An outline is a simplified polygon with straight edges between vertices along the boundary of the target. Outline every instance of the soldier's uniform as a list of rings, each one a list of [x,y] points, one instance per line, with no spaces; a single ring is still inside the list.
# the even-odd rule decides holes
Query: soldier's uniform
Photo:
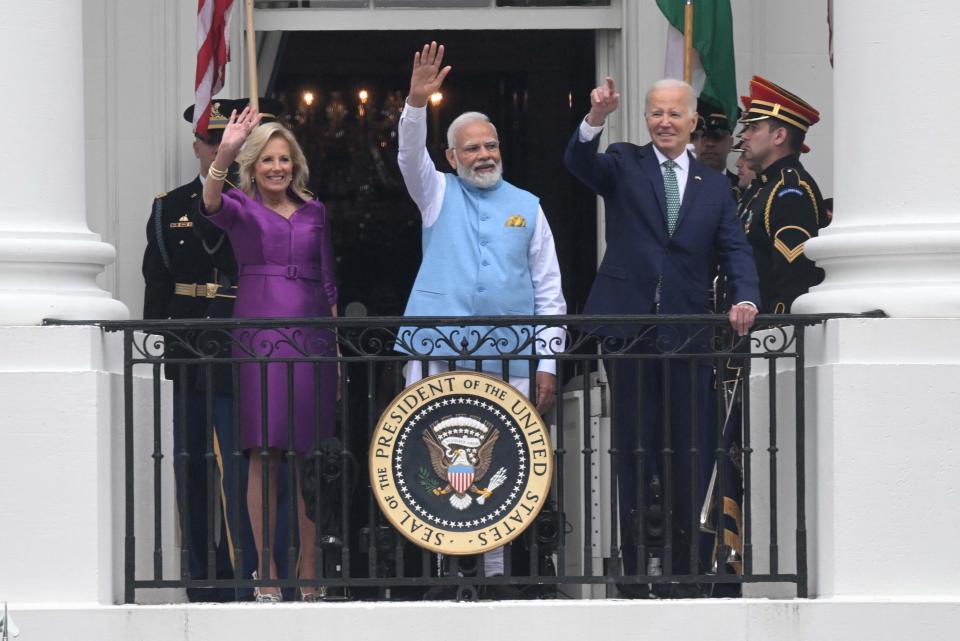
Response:
[[[142,268],[145,284],[143,315],[145,319],[179,319],[208,317],[208,308],[213,299],[230,300],[236,296],[229,288],[236,273],[236,263],[229,243],[224,233],[210,245],[195,230],[196,219],[199,215],[198,206],[203,187],[199,176],[192,181],[169,192],[158,194],[153,203],[146,228],[147,244]],[[169,370],[166,377],[175,378]]]
[[[759,177],[750,182],[747,187],[737,191],[739,195],[737,200],[738,212],[738,216],[743,223],[746,232],[750,218],[751,207],[752,208],[761,184]]]
[[[721,141],[732,137],[733,128],[727,116],[722,109],[701,98],[697,102],[698,122],[693,134],[695,138]],[[720,265],[719,257],[713,257],[716,270],[711,295],[714,310],[720,313],[726,313],[732,305],[738,302],[728,300],[729,291],[727,287],[726,278]],[[732,196],[735,202],[739,202],[740,196],[737,174],[724,167],[723,173],[730,182]],[[698,149],[705,151],[702,141]],[[722,162],[726,164],[726,156]]]
[[[698,120],[697,125],[693,133],[694,139],[709,138],[715,140],[722,140],[732,136],[733,128],[727,116],[722,109],[703,99],[698,99],[697,104]],[[735,202],[739,200],[738,175],[724,167],[723,172],[730,182]],[[738,107],[738,118],[741,111]],[[723,158],[723,163],[726,164],[726,158]]]
[[[802,166],[797,153],[774,161],[758,175],[758,185],[747,210],[747,235],[752,247],[760,280],[762,313],[788,313],[795,299],[823,280],[824,272],[804,255],[804,247],[807,240],[817,235],[826,222],[822,196],[816,182]],[[772,118],[784,122],[805,132],[819,120],[819,113],[803,100],[771,82],[756,75],[751,82],[750,108],[745,112],[742,121],[747,123]]]
[[[739,196],[738,211],[753,251],[760,280],[762,313],[788,313],[793,300],[823,279],[823,272],[802,254],[806,240],[817,235],[818,229],[824,225],[822,198],[816,183],[805,170],[797,153],[777,160],[763,170]],[[716,496],[722,501],[720,510],[708,495],[701,517],[704,529],[716,533],[714,552],[715,567],[725,565],[728,572],[741,573],[744,529],[741,508],[743,472],[742,463],[742,396],[743,392],[742,359],[731,358],[718,373],[717,391],[722,390],[727,412],[720,449],[726,452],[715,469]],[[752,122],[768,118],[776,118],[805,131],[820,118],[816,110],[794,95],[759,77],[754,77],[751,86],[751,97],[743,99],[746,109],[741,122]],[[716,596],[737,596],[740,591],[735,584],[718,584],[713,591]],[[751,346],[747,341],[737,351],[749,352]],[[809,151],[803,144],[800,152]]]
[[[208,417],[207,409],[208,387],[206,373],[192,363],[164,365],[164,377],[173,381],[174,465],[181,543],[188,556],[182,575],[186,579],[226,579],[234,576],[230,543],[253,549],[245,496],[241,497],[241,514],[234,513],[236,467],[229,463],[224,467],[222,452],[228,454],[235,450],[232,426],[232,399],[222,380],[217,381],[209,391],[212,415]],[[191,319],[232,316],[236,266],[231,247],[225,236],[202,238],[196,229],[203,184],[199,176],[188,183],[155,197],[146,224],[147,244],[143,259],[142,270],[144,282],[144,319]],[[205,454],[215,452],[219,472],[215,481],[214,509],[227,508],[217,532],[208,532],[208,477],[210,472]],[[185,358],[191,353],[187,345],[196,344],[195,333],[177,332],[165,337],[165,358]],[[233,595],[229,591],[189,587],[186,592],[190,601],[229,601]],[[208,138],[201,141],[208,145],[217,145],[227,120],[217,111],[212,114]],[[208,543],[215,549],[216,576],[208,576]],[[193,118],[191,106],[183,115],[189,123]],[[221,488],[227,492],[225,504],[221,506]],[[228,531],[237,523],[241,533]]]
[[[760,184],[750,208],[747,235],[753,250],[760,279],[762,311],[766,313],[788,313],[795,299],[823,280],[824,272],[802,253],[807,239],[817,236],[819,228],[826,222],[821,195],[816,183],[803,167],[796,155],[780,159],[764,170],[759,177]]]

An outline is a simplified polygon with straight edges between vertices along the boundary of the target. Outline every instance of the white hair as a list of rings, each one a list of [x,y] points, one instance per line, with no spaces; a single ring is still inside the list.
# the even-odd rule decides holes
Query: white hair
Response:
[[[695,91],[691,85],[683,80],[672,78],[664,78],[655,82],[648,90],[645,97],[645,110],[649,109],[650,99],[653,92],[662,89],[684,89],[687,93],[687,101],[688,115],[696,114],[697,108],[697,99]]]
[[[456,136],[460,129],[469,124],[477,122],[488,123],[493,129],[496,136],[497,134],[496,128],[493,124],[488,116],[482,113],[473,111],[475,112],[465,112],[452,121],[447,130],[447,143],[449,149],[455,149],[456,145]]]

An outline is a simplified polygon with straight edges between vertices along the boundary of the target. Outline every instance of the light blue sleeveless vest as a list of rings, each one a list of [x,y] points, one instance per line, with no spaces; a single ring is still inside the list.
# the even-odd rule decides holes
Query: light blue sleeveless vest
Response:
[[[405,311],[405,316],[481,316],[534,314],[534,292],[528,257],[529,245],[536,226],[539,201],[535,196],[502,180],[492,189],[476,189],[452,174],[445,174],[446,183],[443,204],[438,218],[433,225],[422,229],[423,260]],[[532,326],[520,326],[495,329],[483,326],[445,327],[439,331],[406,327],[400,329],[396,349],[412,355],[455,355],[451,342],[457,349],[465,339],[474,354],[514,353],[523,345],[522,353],[533,353]],[[529,376],[529,361],[513,360],[510,364],[510,376]],[[502,376],[503,368],[501,361],[483,361],[483,370]],[[458,361],[458,368],[473,369],[476,361]]]

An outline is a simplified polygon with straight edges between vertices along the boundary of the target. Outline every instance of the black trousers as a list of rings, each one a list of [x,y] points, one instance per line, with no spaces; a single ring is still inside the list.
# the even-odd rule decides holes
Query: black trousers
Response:
[[[246,537],[252,537],[246,512],[246,465],[243,470],[241,505],[242,515],[240,519],[213,518],[213,523],[220,523],[219,532],[209,531],[209,520],[216,515],[209,511],[221,509],[221,490],[230,491],[229,497],[234,496],[232,472],[236,467],[229,461],[232,450],[232,406],[229,399],[217,394],[212,399],[212,414],[213,430],[208,444],[206,394],[193,388],[182,392],[178,381],[174,385],[173,437],[175,482],[181,534],[181,547],[187,554],[187,579],[225,579],[234,577],[230,542],[241,537],[228,534],[228,528],[238,521],[245,524]],[[229,597],[224,591],[199,588],[187,588],[190,601],[222,601]],[[215,454],[214,438],[227,459],[214,460],[216,468],[223,464],[224,472],[231,472],[231,478],[225,478],[222,489],[217,470],[209,467],[207,453]],[[213,546],[216,575],[208,576],[208,546]],[[234,501],[227,499],[227,506],[232,510]]]
[[[685,358],[649,358],[656,353],[641,346],[630,351],[627,358],[613,358],[608,353],[604,359],[612,391],[612,417],[613,443],[616,450],[613,463],[617,484],[622,555],[625,575],[636,574],[647,560],[638,558],[638,546],[656,548],[661,561],[663,574],[696,574],[706,568],[712,542],[699,532],[699,517],[713,463],[716,426],[715,396],[712,391],[713,372],[711,361]],[[648,509],[655,498],[652,481],[659,478],[662,512],[660,537],[657,541],[650,538],[651,516]]]

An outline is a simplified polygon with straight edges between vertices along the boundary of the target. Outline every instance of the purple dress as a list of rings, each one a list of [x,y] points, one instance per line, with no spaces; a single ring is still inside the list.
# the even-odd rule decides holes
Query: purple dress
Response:
[[[333,252],[323,203],[314,200],[303,203],[288,220],[262,204],[258,193],[253,199],[235,188],[222,193],[223,206],[216,214],[208,215],[209,220],[228,234],[236,257],[240,274],[234,316],[240,318],[327,317],[338,299],[333,277]],[[239,365],[239,395],[241,446],[245,449],[259,447],[265,442],[268,447],[286,449],[290,447],[301,453],[312,450],[317,437],[333,436],[337,381],[336,362],[298,363],[292,366],[292,391],[288,385],[289,365],[285,362],[268,364],[265,385],[261,380],[261,363],[247,363]],[[233,331],[233,357],[266,356],[285,358],[336,354],[334,333],[305,326],[264,330],[248,328]],[[292,423],[288,410],[292,392]],[[261,406],[264,393],[266,397],[266,409]]]

